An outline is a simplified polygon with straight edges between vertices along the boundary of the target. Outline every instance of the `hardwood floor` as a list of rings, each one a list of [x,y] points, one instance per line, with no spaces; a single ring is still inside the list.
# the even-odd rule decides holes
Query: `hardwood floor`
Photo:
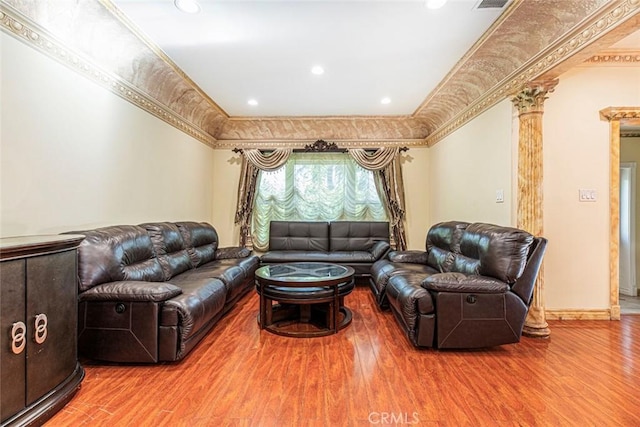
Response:
[[[287,338],[259,330],[256,322],[258,299],[255,294],[245,297],[181,363],[146,366],[106,366],[84,362],[86,377],[79,392],[68,405],[48,422],[47,426],[335,426],[366,425],[503,426],[640,426],[640,316],[623,316],[622,321],[550,321],[551,338],[546,340],[525,338],[518,344],[477,351],[440,351],[415,349],[401,333],[391,313],[378,311],[367,287],[359,286],[345,300],[353,312],[353,323],[336,335],[319,338]]]

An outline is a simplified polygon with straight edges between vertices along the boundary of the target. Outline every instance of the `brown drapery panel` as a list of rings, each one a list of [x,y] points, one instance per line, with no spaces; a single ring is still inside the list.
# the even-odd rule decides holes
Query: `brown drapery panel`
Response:
[[[366,169],[374,172],[377,190],[385,204],[390,217],[391,231],[395,244],[396,250],[406,250],[406,235],[404,227],[405,211],[405,206],[404,187],[402,175],[400,154],[400,148],[396,147],[383,147],[372,153],[362,149],[350,149],[349,153],[360,166]]]
[[[250,150],[243,150],[241,155],[242,159],[240,179],[238,190],[237,205],[235,219],[235,223],[240,225],[239,245],[246,246],[250,235],[250,223],[255,195],[258,172],[261,170],[273,170],[277,169],[286,163],[291,153],[292,149],[277,149],[272,152],[264,154],[259,150],[254,149]]]

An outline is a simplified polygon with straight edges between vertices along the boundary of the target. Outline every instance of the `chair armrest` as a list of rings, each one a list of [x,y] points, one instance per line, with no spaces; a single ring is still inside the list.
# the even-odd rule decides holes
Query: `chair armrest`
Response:
[[[406,251],[393,251],[389,253],[388,257],[391,262],[398,263],[427,264],[427,257],[428,255],[426,251],[414,250],[408,250]]]
[[[510,290],[509,285],[499,280],[490,277],[477,275],[466,275],[462,273],[452,272],[447,273],[440,273],[434,274],[428,277],[421,282],[421,286],[429,291],[463,293],[480,293],[487,294],[504,293]]]
[[[226,247],[224,248],[218,248],[215,253],[215,259],[222,259],[241,258],[245,258],[251,255],[252,251],[247,248],[243,247]]]
[[[370,252],[376,260],[382,259],[390,249],[390,245],[387,241],[379,240],[381,241],[376,241],[372,247],[370,248]]]
[[[178,287],[170,283],[166,282],[128,281],[117,281],[98,285],[80,294],[79,301],[108,301],[131,302],[162,302],[181,294],[182,290]]]

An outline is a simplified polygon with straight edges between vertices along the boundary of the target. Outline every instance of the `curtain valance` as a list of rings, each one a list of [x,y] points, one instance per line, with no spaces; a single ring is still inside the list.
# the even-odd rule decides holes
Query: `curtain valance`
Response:
[[[368,151],[360,148],[352,149],[347,150],[349,153],[359,165],[365,169],[375,171],[383,169],[393,162],[400,151],[400,147],[382,147],[373,152]]]
[[[286,163],[292,151],[290,148],[285,149],[277,149],[271,152],[265,153],[257,149],[243,150],[243,154],[246,159],[249,162],[257,168],[261,170],[273,170],[277,169]]]

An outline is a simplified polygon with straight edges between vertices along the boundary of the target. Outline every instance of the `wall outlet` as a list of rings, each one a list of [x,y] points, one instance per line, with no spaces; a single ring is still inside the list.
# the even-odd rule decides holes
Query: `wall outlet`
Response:
[[[582,202],[595,202],[597,199],[597,193],[595,189],[579,189],[579,201]]]
[[[496,191],[496,203],[503,203],[504,201],[504,191],[503,189],[499,189],[497,190]]]

